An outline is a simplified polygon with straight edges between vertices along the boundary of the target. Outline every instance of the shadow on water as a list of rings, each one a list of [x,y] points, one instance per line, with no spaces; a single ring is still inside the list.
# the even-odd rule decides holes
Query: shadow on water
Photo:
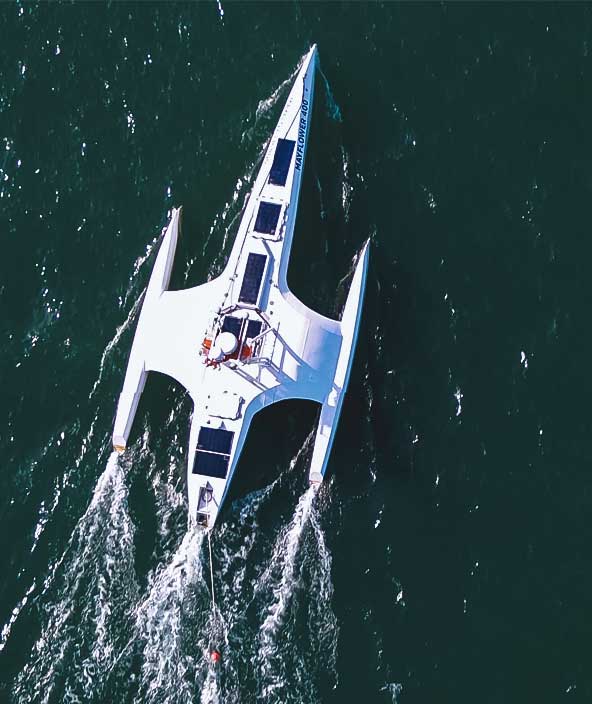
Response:
[[[316,428],[318,408],[314,402],[292,399],[271,405],[255,415],[252,421],[243,450],[234,474],[227,499],[227,505],[254,491],[260,490],[274,482],[285,468],[290,465],[292,459],[304,446],[312,428]],[[307,481],[308,476],[306,466],[299,469]]]

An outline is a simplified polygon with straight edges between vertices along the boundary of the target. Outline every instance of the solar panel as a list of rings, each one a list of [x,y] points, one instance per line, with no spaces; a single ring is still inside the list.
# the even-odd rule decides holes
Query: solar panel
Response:
[[[239,295],[239,302],[251,304],[256,304],[261,286],[261,282],[267,258],[267,256],[262,254],[250,253],[248,257],[244,275]]]
[[[249,320],[248,322],[246,336],[248,338],[253,338],[257,336],[261,331],[262,325],[262,321],[253,320]]]
[[[228,470],[230,455],[234,433],[223,429],[217,429],[205,427],[201,427],[199,433],[197,447],[193,464],[192,473],[217,478],[225,478],[227,474]]]
[[[269,182],[274,185],[284,186],[286,182],[290,164],[295,144],[295,140],[278,139],[269,178]]]
[[[198,450],[204,450],[217,453],[230,454],[232,443],[234,433],[223,429],[217,429],[205,427],[201,427],[199,433],[197,447]]]
[[[230,332],[238,338],[240,337],[241,328],[243,319],[228,315],[224,317],[221,332]]]
[[[229,456],[216,454],[208,452],[196,451],[192,473],[217,478],[226,478],[229,464]]]
[[[276,230],[282,205],[263,201],[260,202],[255,225],[255,231],[260,233],[274,235]]]

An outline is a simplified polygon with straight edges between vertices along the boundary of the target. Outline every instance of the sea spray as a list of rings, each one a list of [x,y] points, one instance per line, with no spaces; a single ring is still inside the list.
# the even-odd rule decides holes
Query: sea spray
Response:
[[[53,698],[59,698],[59,688],[63,688],[63,697],[88,701],[100,692],[104,675],[118,650],[118,641],[127,621],[129,601],[136,599],[137,587],[134,569],[133,526],[128,511],[128,492],[123,471],[116,453],[112,453],[103,472],[97,481],[90,504],[78,523],[68,544],[54,571],[54,578],[48,582],[43,594],[45,601],[42,629],[29,661],[15,682],[14,695],[19,702],[46,702]]]
[[[326,671],[334,680],[333,684],[337,684],[337,648],[339,628],[336,616],[331,607],[334,589],[331,574],[332,561],[321,524],[317,501],[312,507],[310,514],[310,521],[315,539],[312,549],[316,549],[316,554],[310,562],[311,577],[309,591],[314,597],[310,599],[308,622],[312,648],[315,659],[318,654]]]

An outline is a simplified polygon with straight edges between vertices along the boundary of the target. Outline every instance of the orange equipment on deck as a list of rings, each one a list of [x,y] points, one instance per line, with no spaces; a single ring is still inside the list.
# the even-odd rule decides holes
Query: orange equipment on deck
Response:
[[[240,350],[240,360],[244,361],[248,359],[252,356],[252,350],[250,346],[246,344],[241,345],[239,344],[233,353],[225,356],[222,362],[229,360],[238,360]],[[205,337],[202,343],[202,354],[206,354],[205,364],[209,366],[218,366],[219,362],[213,360],[209,360],[207,356],[212,346],[212,338]]]

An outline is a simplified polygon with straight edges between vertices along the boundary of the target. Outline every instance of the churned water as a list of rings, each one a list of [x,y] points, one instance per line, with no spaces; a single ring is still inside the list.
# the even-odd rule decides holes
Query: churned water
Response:
[[[0,529],[3,559],[0,586],[0,700],[10,702],[167,702],[590,702],[592,621],[590,402],[590,216],[592,141],[592,12],[587,4],[241,4],[222,1],[200,3],[7,3],[0,6],[0,266],[1,338]],[[112,420],[141,301],[170,208],[185,206],[172,285],[192,286],[221,271],[233,241],[242,207],[299,62],[314,41],[320,53],[312,127],[289,277],[294,292],[322,313],[336,316],[345,299],[356,254],[366,237],[372,240],[365,312],[350,387],[324,487],[316,496],[306,487],[316,409],[298,401],[267,410],[256,419],[212,542],[216,609],[211,608],[207,540],[187,530],[184,472],[191,403],[182,389],[163,377],[149,378],[125,456],[110,453]],[[216,668],[207,656],[214,643],[223,655]]]

